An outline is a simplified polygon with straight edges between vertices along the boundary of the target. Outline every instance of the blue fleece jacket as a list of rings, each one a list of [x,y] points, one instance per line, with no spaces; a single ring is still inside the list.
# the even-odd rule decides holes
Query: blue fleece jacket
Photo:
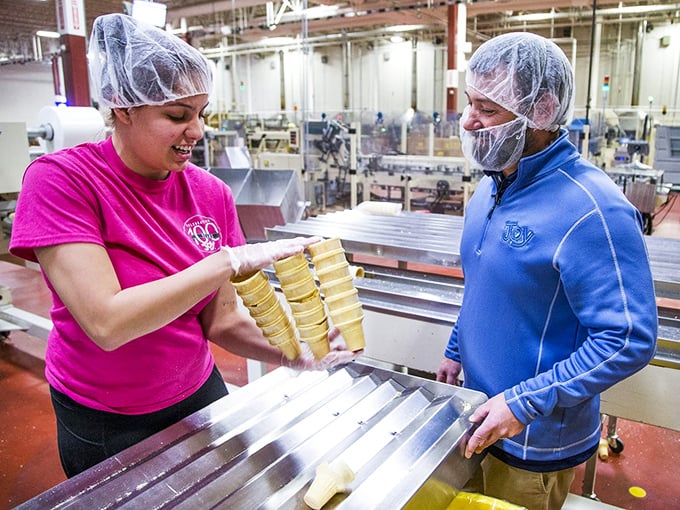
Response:
[[[482,178],[467,207],[460,249],[465,282],[464,301],[444,355],[462,363],[466,386],[492,396],[502,392],[512,412],[526,427],[520,435],[500,441],[495,445],[521,462],[556,464],[583,454],[597,445],[600,436],[599,393],[644,367],[654,356],[657,334],[657,308],[640,215],[604,171],[580,157],[563,129],[560,138],[544,150],[520,161],[516,177],[495,204],[496,183],[491,177]]]

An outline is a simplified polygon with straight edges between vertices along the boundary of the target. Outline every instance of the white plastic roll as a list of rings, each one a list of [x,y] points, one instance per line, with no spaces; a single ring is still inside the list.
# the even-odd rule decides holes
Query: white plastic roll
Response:
[[[41,109],[38,116],[40,124],[47,130],[47,137],[43,140],[45,152],[53,152],[63,148],[70,147],[86,142],[96,142],[104,139],[106,135],[104,119],[97,109],[88,107],[48,106]]]

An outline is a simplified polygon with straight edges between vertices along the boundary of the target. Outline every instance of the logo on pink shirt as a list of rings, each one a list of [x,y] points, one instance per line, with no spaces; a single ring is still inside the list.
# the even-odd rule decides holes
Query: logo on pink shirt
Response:
[[[212,252],[217,250],[221,245],[221,241],[222,235],[219,227],[214,219],[199,215],[195,215],[186,220],[183,227],[184,231],[193,241],[201,249],[206,252]]]

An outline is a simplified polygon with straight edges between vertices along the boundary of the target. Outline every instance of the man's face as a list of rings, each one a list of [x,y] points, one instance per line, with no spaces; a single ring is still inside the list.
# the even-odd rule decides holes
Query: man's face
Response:
[[[470,108],[468,117],[463,125],[466,130],[471,131],[494,126],[500,125],[515,119],[516,115],[492,101],[474,89],[468,88],[466,95],[468,98],[468,103]]]
[[[472,87],[468,86],[467,95],[469,104],[465,109],[460,120],[462,149],[465,157],[472,161],[484,170],[495,171],[503,171],[506,175],[515,170],[523,152],[527,130],[527,120],[514,114],[488,98]]]

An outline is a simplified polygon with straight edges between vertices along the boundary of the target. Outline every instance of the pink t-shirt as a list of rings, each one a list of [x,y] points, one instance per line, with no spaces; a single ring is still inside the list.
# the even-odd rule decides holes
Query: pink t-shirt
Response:
[[[85,144],[41,157],[31,164],[26,171],[13,222],[10,250],[16,256],[35,261],[34,248],[66,243],[93,243],[106,248],[123,289],[172,275],[227,245],[236,246],[245,242],[238,220],[233,196],[228,186],[208,172],[194,165],[161,181],[144,178],[130,170],[116,154],[111,139],[95,144]],[[54,326],[49,336],[46,359],[46,377],[51,385],[78,402],[95,409],[126,414],[148,413],[173,405],[193,393],[207,380],[214,362],[197,316],[213,296],[204,299],[183,315],[160,329],[130,342],[111,352],[104,351],[88,338],[47,281],[54,302],[50,313]]]

